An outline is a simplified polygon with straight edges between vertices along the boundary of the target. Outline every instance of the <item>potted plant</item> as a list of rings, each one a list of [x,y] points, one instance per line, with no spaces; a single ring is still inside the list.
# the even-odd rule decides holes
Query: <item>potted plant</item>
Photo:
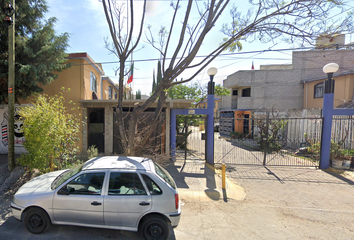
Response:
[[[344,154],[344,149],[341,148],[342,143],[338,142],[331,141],[330,156],[330,158],[332,162],[332,167],[339,169],[348,168],[349,170],[350,165],[349,163],[349,167],[347,167],[347,163],[344,163],[345,159]]]
[[[354,163],[354,150],[350,149],[345,149],[344,148],[343,153],[345,160],[343,162],[343,166],[347,169],[351,168]]]

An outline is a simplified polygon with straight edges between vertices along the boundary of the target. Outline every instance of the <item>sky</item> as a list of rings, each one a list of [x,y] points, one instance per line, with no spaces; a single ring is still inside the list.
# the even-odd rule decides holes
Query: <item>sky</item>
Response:
[[[66,32],[70,34],[69,46],[66,53],[87,52],[92,59],[97,63],[101,63],[106,76],[109,76],[113,82],[118,83],[118,79],[115,73],[115,70],[119,64],[118,58],[105,47],[105,39],[111,40],[110,32],[106,20],[102,4],[99,0],[47,0],[49,10],[45,18],[54,17],[58,19],[55,28],[57,35]],[[275,64],[291,64],[291,50],[283,51],[263,51],[267,50],[290,49],[294,46],[283,43],[273,44],[274,43],[264,44],[256,41],[251,43],[243,43],[242,51],[231,54],[227,52],[223,55],[219,56],[204,70],[191,81],[197,83],[201,86],[205,86],[209,80],[207,69],[210,67],[216,67],[218,71],[214,78],[215,83],[220,85],[230,75],[240,70],[251,70],[253,64],[256,71],[260,65]],[[134,67],[134,79],[131,85],[134,94],[139,89],[143,95],[150,95],[152,87],[153,76],[153,72],[157,67],[157,60],[160,56],[159,52],[156,50],[147,42],[145,34],[149,33],[146,26],[151,25],[152,31],[158,31],[162,25],[167,27],[171,18],[172,10],[170,6],[170,0],[162,0],[158,1],[148,1],[146,18],[141,41],[137,51],[133,53]],[[222,24],[230,21],[229,12],[230,9],[226,9],[216,25],[210,33],[208,37],[203,43],[201,50],[197,55],[202,56],[222,42],[223,35],[220,31]],[[135,1],[134,17],[136,22],[140,22],[142,1]],[[177,80],[189,78],[194,70],[190,70],[181,75]],[[354,35],[348,35],[346,39],[346,43],[354,41]],[[197,20],[198,16],[197,12],[192,12],[191,17],[192,20]],[[176,43],[174,40],[178,39],[179,35],[175,33],[172,39],[172,45]],[[181,14],[177,18],[180,24],[183,18]],[[127,2],[123,0],[122,3]]]

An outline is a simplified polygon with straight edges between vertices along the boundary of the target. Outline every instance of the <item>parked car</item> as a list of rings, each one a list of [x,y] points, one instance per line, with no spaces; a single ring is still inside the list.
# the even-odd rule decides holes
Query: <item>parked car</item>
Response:
[[[35,234],[43,233],[52,224],[71,225],[133,231],[139,231],[145,239],[167,239],[169,235],[169,226],[178,227],[181,215],[181,211],[178,194],[175,182],[165,169],[150,159],[138,157],[108,156],[94,158],[70,170],[57,171],[42,175],[33,179],[21,187],[14,196],[11,206],[14,217],[24,223],[28,231]]]

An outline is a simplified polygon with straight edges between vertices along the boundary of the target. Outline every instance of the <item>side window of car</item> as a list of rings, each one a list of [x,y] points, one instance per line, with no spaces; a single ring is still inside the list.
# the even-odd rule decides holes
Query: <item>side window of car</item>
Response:
[[[162,190],[161,189],[151,178],[146,175],[142,174],[143,179],[145,183],[146,184],[150,194],[153,195],[160,195],[162,194]]]
[[[94,195],[100,195],[101,193],[103,183],[104,179],[105,173],[84,173],[77,177],[66,185],[67,190],[69,190],[70,194],[75,194]]]
[[[108,195],[145,195],[147,194],[141,181],[137,173],[114,172],[113,172],[111,172],[110,175],[109,186]]]

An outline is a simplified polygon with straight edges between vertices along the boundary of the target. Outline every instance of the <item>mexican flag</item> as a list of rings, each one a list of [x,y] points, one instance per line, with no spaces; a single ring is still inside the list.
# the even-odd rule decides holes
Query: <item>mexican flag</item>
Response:
[[[133,79],[133,75],[134,65],[134,61],[131,66],[130,73],[130,75],[127,82],[128,84],[131,83],[132,83]]]

